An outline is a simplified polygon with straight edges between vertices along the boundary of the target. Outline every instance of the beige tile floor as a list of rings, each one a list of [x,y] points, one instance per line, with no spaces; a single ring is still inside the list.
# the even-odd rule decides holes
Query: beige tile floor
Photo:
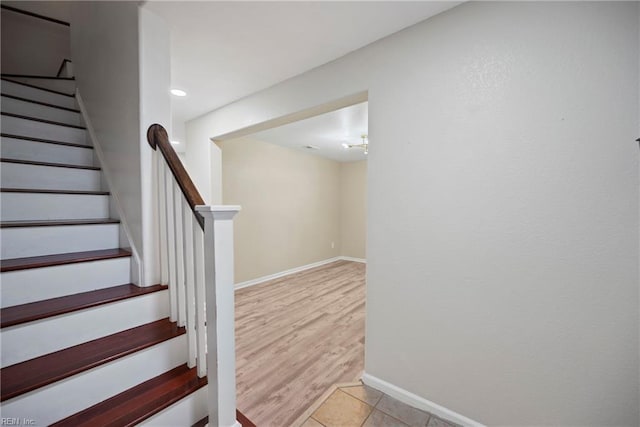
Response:
[[[358,382],[357,383],[337,385],[333,387],[322,397],[304,414],[296,425],[303,427],[430,427],[456,427],[457,425],[405,404],[375,389]]]

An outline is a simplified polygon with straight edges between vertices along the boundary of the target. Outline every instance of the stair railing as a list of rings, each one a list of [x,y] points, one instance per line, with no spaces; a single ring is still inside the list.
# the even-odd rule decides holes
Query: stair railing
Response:
[[[231,426],[236,424],[235,379],[234,286],[233,269],[233,218],[240,208],[236,206],[210,206],[205,203],[170,143],[166,130],[160,124],[153,124],[148,128],[147,137],[149,143],[156,153],[157,188],[161,281],[169,286],[170,306],[170,319],[186,329],[188,348],[188,364],[190,368],[197,367],[198,377],[208,376],[208,389],[209,421],[218,420],[211,425]]]

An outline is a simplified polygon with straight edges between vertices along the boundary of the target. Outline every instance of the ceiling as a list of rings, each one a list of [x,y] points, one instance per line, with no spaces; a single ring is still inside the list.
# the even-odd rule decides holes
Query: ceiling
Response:
[[[346,149],[342,146],[343,143],[354,144],[361,144],[361,134],[367,134],[368,124],[368,103],[365,102],[324,114],[257,133],[250,136],[252,138],[335,160],[341,162],[350,162],[367,159],[363,149],[356,148]],[[309,145],[318,149],[305,148]]]
[[[173,118],[174,139],[183,139],[183,122],[328,62],[386,36],[455,6],[461,2],[335,1],[315,1],[311,2],[293,1],[283,2],[207,1],[203,2],[179,1],[148,1],[144,6],[162,17],[171,29],[171,58],[172,86],[188,92],[185,98],[172,97]]]

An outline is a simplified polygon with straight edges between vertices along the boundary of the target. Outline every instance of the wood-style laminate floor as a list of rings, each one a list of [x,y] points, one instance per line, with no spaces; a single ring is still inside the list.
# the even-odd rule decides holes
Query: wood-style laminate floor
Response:
[[[333,263],[239,290],[235,294],[236,312],[237,407],[259,427],[288,427],[333,384],[354,381],[361,373],[364,367],[365,283],[365,264],[346,261],[338,261]]]

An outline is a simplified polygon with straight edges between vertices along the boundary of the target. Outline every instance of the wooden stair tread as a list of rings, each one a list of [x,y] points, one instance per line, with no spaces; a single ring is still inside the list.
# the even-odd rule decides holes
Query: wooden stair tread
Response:
[[[126,284],[108,288],[95,290],[61,297],[8,307],[0,309],[0,328],[13,326],[24,323],[42,319],[113,302],[167,289],[166,285],[155,285],[147,287],[139,287],[132,284]]]
[[[105,218],[107,219],[81,219],[59,220],[40,220],[34,221],[30,220],[26,220],[4,221],[0,222],[0,228],[11,228],[34,227],[61,226],[86,225],[118,224],[121,220]]]
[[[19,114],[2,111],[0,115],[12,117],[27,120],[39,122],[53,125],[73,128],[82,130],[86,130],[86,127],[78,125],[71,124],[63,122],[56,121]]]
[[[196,368],[189,369],[185,364],[140,384],[106,400],[55,423],[51,426],[107,426],[112,427],[133,426],[166,408],[207,384],[206,378],[197,378]]]
[[[0,158],[0,162],[22,164],[40,166],[56,167],[65,168],[80,169],[100,171],[100,167],[68,164],[56,163],[36,161],[20,160],[16,159]]]
[[[33,189],[13,188],[9,188],[1,187],[0,192],[13,193],[22,193],[45,194],[59,194],[82,195],[110,195],[110,192],[106,191],[96,191],[74,190],[64,190],[42,189]]]
[[[42,356],[4,368],[0,372],[2,378],[0,401],[4,401],[71,376],[117,359],[181,335],[185,333],[185,328],[178,326],[167,318],[84,343]]]
[[[48,267],[75,263],[96,261],[116,258],[127,257],[131,257],[131,252],[119,248],[114,249],[108,249],[67,253],[30,257],[7,259],[0,261],[0,272],[22,270],[26,269]]]
[[[15,139],[20,139],[29,141],[45,143],[61,145],[69,146],[73,147],[89,149],[93,149],[93,147],[88,145],[63,141],[46,139],[40,138],[21,135],[10,134],[4,133],[0,133],[0,136],[3,137]]]

